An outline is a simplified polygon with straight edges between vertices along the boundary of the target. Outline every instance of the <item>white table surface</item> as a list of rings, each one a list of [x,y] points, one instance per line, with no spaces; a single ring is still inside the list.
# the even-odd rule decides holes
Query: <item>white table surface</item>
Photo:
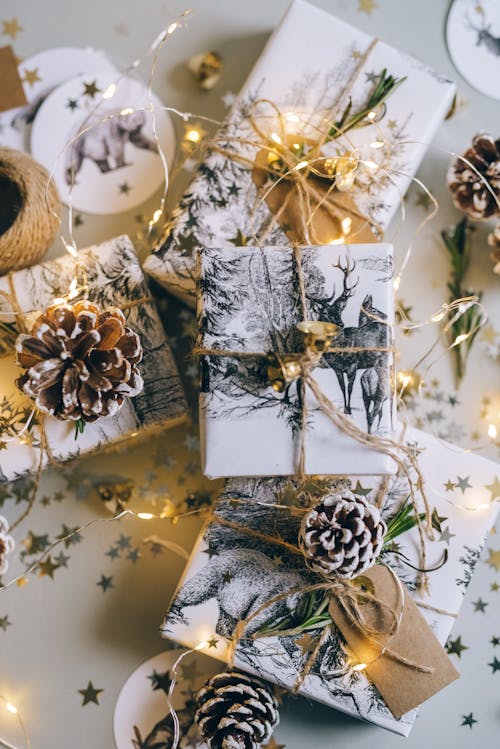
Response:
[[[176,540],[189,550],[197,534],[200,521],[193,519],[174,526],[154,521],[145,528],[141,521],[129,519],[88,529],[80,542],[61,550],[70,558],[50,576],[31,575],[27,586],[0,591],[0,692],[21,709],[34,749],[112,749],[112,717],[119,689],[133,669],[165,646],[156,631],[183,566],[182,560],[165,552],[155,557],[142,540],[152,534]],[[316,0],[316,4],[418,57],[455,80],[465,102],[456,115],[442,127],[418,174],[440,200],[439,216],[422,232],[399,294],[415,320],[427,318],[446,298],[447,258],[439,238],[439,229],[459,219],[443,183],[450,150],[462,151],[477,130],[492,130],[498,136],[499,103],[473,91],[454,70],[445,46],[444,25],[449,3],[444,0]],[[226,110],[222,98],[228,91],[236,92],[286,7],[288,0],[194,0],[189,28],[173,36],[160,61],[155,89],[166,104],[220,119]],[[168,433],[162,440],[130,448],[120,454],[90,458],[63,472],[48,471],[43,477],[37,509],[16,533],[19,552],[29,531],[54,538],[65,523],[68,528],[106,515],[95,488],[100,481],[126,478],[135,481],[133,505],[138,511],[158,508],[166,495],[181,503],[195,489],[214,490],[199,474],[195,428],[187,427]],[[488,665],[500,651],[490,640],[500,636],[500,592],[495,590],[500,575],[483,556],[453,633],[468,647],[456,661],[463,677],[424,705],[406,746],[411,749],[449,745],[456,749],[497,748],[500,734],[500,672]],[[13,42],[17,54],[24,58],[49,46],[91,46],[105,50],[117,62],[126,63],[141,54],[163,26],[187,6],[155,0],[112,0],[75,3],[62,0],[1,0],[0,23],[17,18],[22,28]],[[474,447],[474,431],[487,443],[483,398],[500,405],[499,365],[487,357],[485,343],[478,341],[456,407],[447,402],[453,391],[452,367],[445,353],[431,370],[429,396],[418,411],[424,428],[436,429]],[[296,697],[285,701],[276,745],[288,748],[348,746],[352,749],[391,749],[406,740]],[[105,217],[83,216],[83,225],[76,229],[76,239],[81,247],[125,232],[138,233],[137,213],[149,214],[157,206],[154,199],[137,211]],[[470,284],[482,289],[493,327],[498,329],[500,278],[493,276],[482,229],[475,234]],[[222,79],[210,94],[199,91],[184,66],[190,55],[211,49],[221,52],[225,61]],[[189,313],[160,293],[166,325],[174,333],[183,368],[194,321]],[[401,340],[400,367],[411,367],[437,331],[427,329]],[[396,239],[400,258],[424,213],[413,188],[407,200],[408,220]],[[0,736],[20,747],[24,746],[15,719],[0,707]],[[11,490],[0,487],[0,511],[13,519],[19,510]],[[99,704],[83,705],[79,692],[90,680],[100,689]],[[121,534],[132,539],[130,548],[123,539],[119,558],[113,560],[106,552],[117,544]],[[112,578],[112,587],[105,591],[97,585],[103,575]],[[171,191],[172,203],[186,180],[181,178]],[[498,446],[490,445],[484,454],[498,459]],[[484,612],[474,610],[478,597],[488,603]],[[477,724],[462,726],[463,717],[472,713]],[[500,543],[493,535],[486,547],[498,550]],[[136,562],[128,554],[136,547],[141,552]],[[191,363],[187,378],[192,386],[195,369]],[[23,569],[19,562],[11,567],[12,575]],[[63,252],[58,241],[50,254]],[[6,35],[0,35],[0,43],[13,41]],[[175,122],[179,134],[183,123]]]

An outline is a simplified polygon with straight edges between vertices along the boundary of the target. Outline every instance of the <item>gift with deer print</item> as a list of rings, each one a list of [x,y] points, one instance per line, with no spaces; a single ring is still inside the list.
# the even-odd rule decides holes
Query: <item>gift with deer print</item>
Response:
[[[392,285],[393,267],[392,246],[380,243],[369,245],[347,245],[300,247],[247,247],[215,250],[207,249],[199,254],[199,338],[197,351],[201,359],[200,416],[204,473],[211,477],[357,473],[384,474],[395,472],[394,452],[398,450],[393,433],[394,401],[392,389],[394,307]]]

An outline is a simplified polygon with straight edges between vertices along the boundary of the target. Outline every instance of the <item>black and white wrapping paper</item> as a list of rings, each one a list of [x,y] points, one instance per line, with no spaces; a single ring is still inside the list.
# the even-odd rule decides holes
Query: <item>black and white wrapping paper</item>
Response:
[[[294,353],[297,349],[296,324],[305,319],[334,323],[342,330],[333,343],[344,348],[391,348],[393,336],[392,246],[386,244],[303,247],[299,250],[308,310],[301,310],[298,272],[292,248],[281,247],[208,249],[200,254],[199,341],[200,348],[240,352],[242,356],[201,356],[200,420],[203,470],[209,477],[291,475],[297,473],[302,439],[305,447],[305,474],[392,473],[393,461],[385,454],[360,443],[332,423],[306,385],[307,419],[302,430],[302,407],[297,383],[293,383],[281,395],[272,388],[267,377],[265,357],[244,357],[247,352]],[[312,374],[321,391],[363,431],[385,437],[393,435],[393,401],[390,382],[393,356],[390,350],[376,351],[361,350],[355,353],[327,353]]]
[[[169,344],[131,241],[127,236],[122,236],[79,252],[79,262],[87,274],[88,300],[103,308],[114,306],[123,309],[128,325],[140,336],[144,354],[140,367],[145,389],[137,396],[126,400],[115,415],[101,418],[94,423],[86,424],[84,431],[75,439],[75,424],[49,416],[44,420],[48,444],[55,460],[63,461],[155,428],[165,428],[183,421],[188,414],[182,386]],[[0,289],[10,295],[14,289],[16,299],[21,309],[27,312],[34,310],[42,311],[67,292],[75,271],[74,259],[68,255],[11,274],[12,289],[8,277],[0,277]],[[0,480],[12,480],[37,468],[40,458],[38,427],[32,429],[32,439],[6,441],[0,453]],[[20,373],[13,354],[2,357],[1,396],[0,407],[5,428],[14,427],[16,416],[31,410],[32,402],[16,389],[15,380]],[[0,301],[0,319],[9,322],[14,321],[8,301],[2,297]]]
[[[162,635],[192,648],[204,642],[203,652],[226,661],[229,657],[228,647],[238,621],[246,618],[275,596],[319,581],[318,577],[306,570],[302,556],[245,532],[246,528],[296,545],[301,515],[271,506],[276,503],[292,505],[297,494],[297,484],[290,479],[269,478],[265,479],[233,479],[228,482],[215,508],[216,515],[242,526],[241,531],[212,521],[200,536],[161,629]],[[429,594],[422,594],[416,587],[417,574],[396,555],[387,554],[381,559],[393,568],[413,598],[448,613],[440,613],[424,608],[420,609],[439,642],[446,643],[485,542],[494,524],[499,505],[494,489],[499,475],[498,464],[444,442],[417,429],[407,428],[406,439],[418,452],[430,504],[442,519],[442,530],[427,550],[429,566],[438,562],[446,549],[449,558],[444,566],[429,574]],[[343,675],[334,675],[346,665],[347,657],[338,631],[333,628],[321,649],[318,659],[300,687],[300,694],[405,736],[409,734],[418,710],[412,710],[396,720],[364,673],[350,669]],[[234,665],[290,689],[294,688],[308,658],[307,644],[300,635],[242,638],[236,649]],[[247,635],[295,611],[301,596],[295,594],[264,608],[250,623]],[[407,481],[399,477],[391,477],[383,513],[386,519],[392,517],[409,495]],[[382,478],[350,476],[348,480],[353,491],[374,501]],[[418,531],[414,528],[397,538],[401,551],[417,566],[419,561]],[[329,480],[333,489],[347,479]],[[313,639],[321,630],[307,632]],[[462,482],[457,484],[457,469]],[[305,486],[305,494],[313,489]],[[455,487],[446,492],[446,485]]]
[[[345,108],[351,96],[354,109],[366,102],[383,68],[395,77],[407,79],[385,102],[385,117],[375,126],[349,131],[348,135],[331,144],[333,154],[338,144],[349,151],[356,147],[365,166],[360,169],[352,194],[358,209],[383,231],[395,214],[429,144],[449,109],[455,92],[454,84],[409,56],[379,40],[359,70],[360,59],[373,40],[369,35],[303,0],[294,0],[268,42],[241,91],[218,138],[218,143],[253,162],[257,149],[236,139],[255,141],[255,133],[249,120],[250,109],[257,100],[266,99],[274,103],[284,115],[288,132],[315,138],[327,122],[336,121],[340,96]],[[270,213],[266,205],[259,202],[250,165],[212,150],[208,155],[175,211],[162,245],[145,260],[144,268],[155,280],[194,305],[195,287],[195,253],[199,248],[241,245],[241,237],[252,237],[269,223]],[[281,228],[276,227],[267,239],[270,244],[286,244],[288,240]],[[258,125],[269,133],[279,129],[272,117],[267,116]],[[347,94],[344,89],[354,74],[352,89]],[[373,147],[383,141],[386,148]]]

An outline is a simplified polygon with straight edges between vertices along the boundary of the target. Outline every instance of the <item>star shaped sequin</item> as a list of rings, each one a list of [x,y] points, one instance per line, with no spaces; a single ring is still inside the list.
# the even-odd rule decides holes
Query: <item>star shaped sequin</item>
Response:
[[[366,72],[364,74],[367,82],[374,84],[376,84],[378,81],[380,77],[379,73],[378,75],[373,69],[372,71]]]
[[[500,550],[488,549],[489,557],[486,563],[493,567],[498,571],[500,571]]]
[[[68,562],[70,558],[70,556],[65,554],[62,550],[58,555],[54,557],[55,561],[59,567],[62,567],[67,568],[68,566]]]
[[[370,494],[372,490],[373,489],[369,487],[367,488],[363,487],[359,480],[357,480],[356,485],[352,490],[353,494],[360,496],[366,496]]]
[[[83,689],[79,689],[78,691],[83,697],[82,706],[92,703],[99,705],[98,696],[105,690],[99,689],[94,687],[92,681],[89,681],[87,687]]]
[[[480,598],[478,598],[478,600],[472,603],[475,612],[480,612],[484,613],[488,604],[489,603],[484,601]]]
[[[96,79],[89,83],[83,83],[84,89],[83,95],[88,96],[93,99],[97,93],[98,93],[102,90],[98,88]]]
[[[445,646],[446,652],[450,655],[454,654],[459,658],[461,658],[461,653],[465,650],[470,648],[462,644],[461,637],[462,636],[458,636],[455,640],[448,640]]]
[[[490,590],[493,592],[498,592],[500,589],[500,584],[495,581],[496,582],[491,583],[490,586]]]
[[[127,195],[130,191],[131,189],[130,185],[126,182],[124,182],[119,185],[119,193],[122,194]]]
[[[498,660],[495,656],[493,660],[493,661],[488,664],[492,669],[492,672],[495,673],[500,670],[500,660]]]
[[[0,629],[4,632],[6,632],[8,627],[13,625],[12,624],[7,615],[5,616],[0,617]]]
[[[380,6],[374,0],[358,0],[358,12],[363,12],[367,14],[367,15],[371,15],[372,12]]]
[[[69,98],[66,104],[66,108],[71,110],[72,111],[73,111],[78,108],[78,101],[75,99]]]
[[[500,646],[500,637],[494,636],[490,639],[490,642],[493,647]]]
[[[12,39],[16,39],[17,35],[22,31],[23,31],[23,27],[19,23],[18,18],[14,18],[9,21],[2,21],[2,31],[1,33],[8,36]]]
[[[147,677],[151,682],[152,689],[155,691],[162,690],[168,693],[171,683],[170,672],[166,671],[161,673],[158,673],[155,668],[152,673]]]
[[[461,726],[468,726],[472,729],[473,724],[479,722],[473,717],[473,713],[470,713],[470,714],[462,716],[462,721]]]
[[[50,553],[46,559],[38,563],[37,567],[39,576],[41,577],[46,576],[51,577],[49,578],[54,579],[54,572],[58,569],[59,565],[52,560]]]
[[[487,489],[491,494],[490,500],[493,501],[498,498],[500,498],[500,481],[497,475],[490,485],[485,485],[485,489]]]
[[[120,551],[118,548],[114,547],[110,547],[106,553],[106,555],[111,558],[110,559],[114,560],[120,557]]]
[[[39,68],[27,69],[26,67],[23,71],[22,81],[26,83],[27,85],[32,86],[37,82],[39,82],[42,80],[39,75]]]
[[[207,644],[208,648],[212,648],[216,649],[218,645],[219,639],[214,636],[213,636],[207,640]]]
[[[469,481],[470,476],[469,476],[462,478],[459,476],[457,476],[457,487],[461,490],[462,494],[464,494],[467,488],[472,488],[472,486]]]
[[[82,541],[82,537],[79,531],[79,526],[68,527],[64,522],[61,527],[62,528],[61,533],[56,536],[56,538],[64,542],[65,548],[69,548],[69,546],[74,545]]]
[[[449,529],[449,527],[448,527],[440,533],[440,540],[448,545],[449,545],[451,539],[457,536],[456,535],[456,534],[451,533]]]
[[[49,538],[48,534],[37,535],[30,531],[27,538],[23,541],[26,548],[26,555],[30,556],[44,551],[49,545]]]
[[[447,492],[452,491],[456,488],[456,484],[450,480],[448,480],[445,484],[444,482],[445,491]]]
[[[134,564],[140,559],[141,555],[139,549],[135,548],[137,549],[131,549],[127,554],[127,559],[133,562]]]
[[[132,537],[121,534],[117,542],[117,546],[121,549],[124,549],[131,548]]]
[[[103,592],[105,592],[109,589],[114,587],[113,584],[113,580],[112,576],[106,576],[102,574],[100,580],[95,584],[100,587],[101,587]]]

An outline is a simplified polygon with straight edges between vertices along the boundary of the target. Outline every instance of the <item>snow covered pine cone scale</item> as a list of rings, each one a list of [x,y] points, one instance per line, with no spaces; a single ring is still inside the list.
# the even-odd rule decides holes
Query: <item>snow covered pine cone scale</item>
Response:
[[[337,577],[351,578],[360,574],[373,565],[381,552],[387,527],[381,516],[380,510],[376,506],[372,505],[363,497],[356,496],[347,490],[339,494],[329,494],[317,505],[306,514],[302,522],[299,534],[299,544],[310,569],[324,577]]]
[[[196,710],[195,721],[203,738],[211,749],[258,749],[270,740],[274,727],[279,723],[278,707],[277,702],[271,691],[260,679],[245,674],[233,672],[224,672],[214,676],[197,693],[195,699]]]
[[[16,342],[17,362],[25,371],[17,380],[18,388],[33,400],[40,411],[65,420],[91,422],[117,412],[126,398],[138,395],[143,390],[143,381],[138,368],[143,352],[139,336],[127,326],[123,313],[117,308],[100,309],[90,302],[84,301],[72,304],[48,307],[37,319],[30,333],[19,335]]]

